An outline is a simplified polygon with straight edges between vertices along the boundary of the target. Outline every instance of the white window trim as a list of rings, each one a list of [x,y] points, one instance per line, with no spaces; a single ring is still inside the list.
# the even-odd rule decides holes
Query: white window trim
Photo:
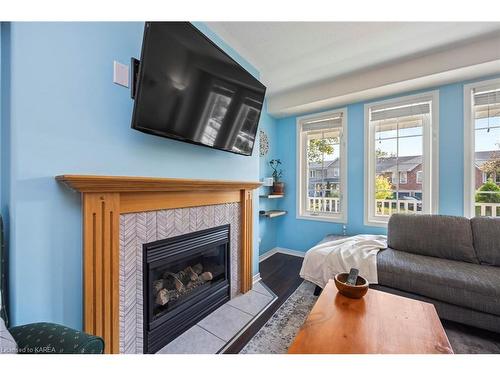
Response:
[[[475,212],[474,205],[475,201],[474,197],[475,189],[475,165],[474,167],[475,138],[474,123],[472,105],[472,96],[475,89],[485,88],[489,86],[500,84],[500,78],[482,81],[464,85],[464,198],[464,216],[470,218],[475,216]]]
[[[391,104],[402,105],[406,103],[412,103],[419,100],[432,102],[431,113],[431,129],[427,128],[423,128],[423,156],[429,155],[431,157],[425,157],[424,176],[424,181],[430,181],[430,184],[423,184],[422,189],[422,193],[424,197],[430,197],[430,199],[426,198],[423,205],[423,212],[434,213],[438,213],[439,203],[439,91],[435,90],[417,94],[394,98],[375,102],[371,102],[364,105],[365,133],[364,131],[365,144],[364,151],[365,155],[364,192],[364,225],[368,226],[387,227],[388,218],[375,217],[373,205],[371,205],[371,197],[374,196],[374,183],[370,183],[370,177],[375,171],[375,149],[374,142],[370,142],[370,138],[374,135],[374,129],[370,128],[369,111],[371,107],[391,105]]]
[[[348,118],[347,107],[339,109],[317,113],[296,118],[296,152],[297,156],[296,163],[296,184],[297,188],[296,201],[296,218],[317,221],[324,221],[338,223],[348,223],[348,193],[347,189],[348,163],[348,152],[347,148],[348,132]],[[340,172],[340,184],[342,207],[342,214],[333,216],[328,214],[312,215],[307,213],[304,208],[303,193],[306,188],[301,176],[305,171],[306,166],[303,157],[303,151],[304,147],[301,143],[301,127],[303,123],[309,120],[324,117],[328,117],[342,112],[342,132],[343,136],[340,145],[340,150],[339,154],[341,159]]]

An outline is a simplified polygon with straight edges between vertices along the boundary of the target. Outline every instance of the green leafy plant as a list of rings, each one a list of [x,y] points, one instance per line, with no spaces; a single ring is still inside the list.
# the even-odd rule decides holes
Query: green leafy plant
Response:
[[[376,178],[375,185],[376,192],[375,194],[375,198],[379,200],[391,199],[393,196],[393,194],[391,190],[392,186],[390,180],[382,175],[378,175]]]
[[[475,197],[475,201],[478,203],[500,203],[500,188],[492,179],[488,179],[478,190]]]
[[[272,159],[269,163],[270,166],[273,170],[272,176],[275,182],[279,182],[279,181],[283,174],[283,170],[280,168],[281,164],[282,164],[280,159]]]
[[[319,163],[323,161],[323,156],[324,154],[328,155],[332,155],[334,152],[334,145],[338,138],[321,138],[319,139],[310,139],[307,151],[307,157],[309,162],[317,162]]]

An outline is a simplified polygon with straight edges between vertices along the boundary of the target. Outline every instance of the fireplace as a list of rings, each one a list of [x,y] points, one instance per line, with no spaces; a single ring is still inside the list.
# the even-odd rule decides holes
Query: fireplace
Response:
[[[143,281],[144,353],[154,353],[160,349],[230,299],[230,273],[229,269],[230,239],[230,224],[220,226],[149,243],[143,244]]]

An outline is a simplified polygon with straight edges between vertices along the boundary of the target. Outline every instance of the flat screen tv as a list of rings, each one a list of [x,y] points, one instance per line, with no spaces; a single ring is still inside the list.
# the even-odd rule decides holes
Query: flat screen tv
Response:
[[[251,155],[253,148],[266,88],[254,77],[204,35],[188,22],[146,22],[141,57],[134,92],[135,99],[132,122],[132,128],[146,133],[210,147],[243,155]]]

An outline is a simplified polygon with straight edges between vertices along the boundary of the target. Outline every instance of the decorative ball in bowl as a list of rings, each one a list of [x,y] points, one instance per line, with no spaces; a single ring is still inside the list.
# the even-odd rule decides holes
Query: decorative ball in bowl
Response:
[[[356,285],[347,284],[346,282],[349,274],[347,273],[340,273],[335,276],[334,281],[337,288],[341,294],[347,297],[355,299],[359,299],[363,297],[367,293],[369,286],[367,280],[360,276],[358,276],[356,281]]]

